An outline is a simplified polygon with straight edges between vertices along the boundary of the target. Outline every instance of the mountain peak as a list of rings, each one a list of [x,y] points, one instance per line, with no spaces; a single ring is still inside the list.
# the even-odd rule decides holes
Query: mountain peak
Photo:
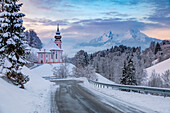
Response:
[[[130,30],[131,35],[132,33],[136,33],[140,32],[140,30],[132,28]]]
[[[149,46],[152,41],[158,42],[162,41],[161,40],[149,37],[143,33],[138,29],[133,28],[128,31],[129,32],[123,33],[115,34],[111,31],[108,32],[103,34],[103,35],[97,38],[93,39],[87,43],[82,43],[78,45],[83,46],[87,46],[100,47],[105,46],[103,47],[107,46],[108,48],[112,46],[119,45],[124,45],[132,47],[138,47],[140,46],[144,49],[148,47],[149,47]]]

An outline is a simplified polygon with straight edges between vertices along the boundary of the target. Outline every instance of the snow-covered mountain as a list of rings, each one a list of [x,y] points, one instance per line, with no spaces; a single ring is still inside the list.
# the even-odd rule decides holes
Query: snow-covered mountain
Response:
[[[97,38],[91,40],[91,41],[78,44],[78,46],[86,46],[101,47],[99,46],[109,47],[117,45],[122,45],[131,46],[129,47],[136,46],[134,47],[141,46],[143,50],[144,49],[150,45],[150,42],[154,41],[156,42],[160,42],[161,40],[153,38],[152,38],[148,36],[136,29],[132,29],[128,31],[129,32],[119,34],[115,34],[111,31],[110,31],[107,33],[105,33],[101,36]]]

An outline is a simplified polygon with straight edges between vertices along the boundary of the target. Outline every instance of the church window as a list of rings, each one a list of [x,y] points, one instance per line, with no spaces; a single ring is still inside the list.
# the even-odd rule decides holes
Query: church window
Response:
[[[41,58],[43,58],[43,54],[41,54]]]
[[[54,57],[53,55],[55,54],[51,54],[51,59],[55,58]]]
[[[57,58],[57,51],[56,53],[56,60]]]

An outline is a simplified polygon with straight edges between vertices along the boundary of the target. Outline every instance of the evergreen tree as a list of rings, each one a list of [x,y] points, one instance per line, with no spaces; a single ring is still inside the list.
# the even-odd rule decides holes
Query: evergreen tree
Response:
[[[25,49],[25,43],[23,40],[25,36],[23,31],[26,29],[22,26],[23,21],[21,18],[25,16],[23,13],[18,13],[20,10],[20,6],[21,8],[22,4],[17,4],[18,0],[1,0],[1,4],[0,21],[0,57],[4,62],[3,68],[5,68],[7,78],[11,80],[14,84],[19,85],[22,87],[20,88],[24,88],[24,86],[23,84],[27,82],[29,80],[28,76],[23,75],[20,70],[21,70],[21,67],[26,63],[25,60],[25,52],[24,47]]]
[[[128,85],[137,85],[137,82],[135,76],[135,70],[134,65],[132,59],[128,57],[127,60],[128,63],[127,64],[125,60],[124,64],[122,77],[120,81],[121,84]]]
[[[153,51],[151,52],[155,52],[155,42],[153,40],[150,44],[150,47],[149,48]]]
[[[157,42],[155,49],[155,53],[156,55],[158,51],[161,51],[161,48],[159,43]]]

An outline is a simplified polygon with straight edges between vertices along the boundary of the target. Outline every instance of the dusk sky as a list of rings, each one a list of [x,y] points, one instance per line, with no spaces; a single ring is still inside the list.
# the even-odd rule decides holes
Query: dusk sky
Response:
[[[118,33],[125,32],[132,28],[138,29],[149,36],[154,38],[163,39],[170,39],[170,0],[23,0],[19,0],[24,4],[21,11],[27,15],[24,18],[24,26],[28,29],[34,29],[43,42],[46,43],[47,38],[53,38],[56,31],[56,26],[58,22],[60,25],[60,30],[63,37],[63,41],[68,44],[72,44],[76,42],[84,41],[88,41],[94,38],[101,36],[102,34],[111,30],[114,33]]]

